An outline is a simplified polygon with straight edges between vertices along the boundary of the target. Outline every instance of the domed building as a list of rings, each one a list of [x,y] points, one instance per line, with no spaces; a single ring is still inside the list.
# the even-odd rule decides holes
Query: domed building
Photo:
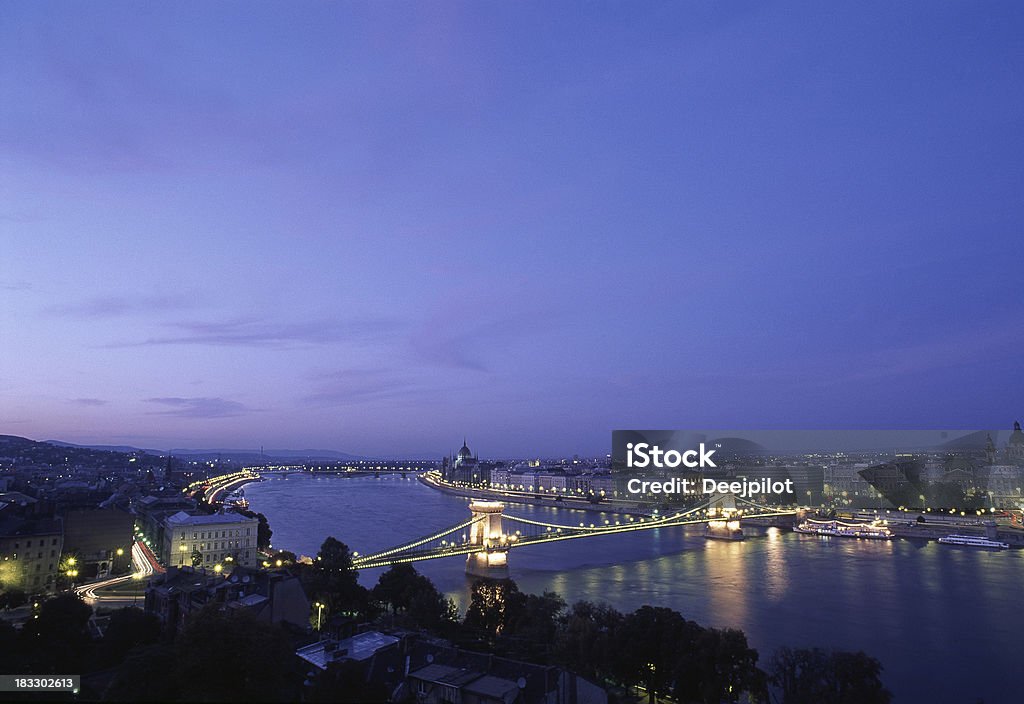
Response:
[[[464,440],[464,444],[458,452],[454,460],[456,468],[464,464],[475,463],[476,459],[468,447],[465,437]]]
[[[1024,431],[1022,431],[1020,421],[1014,422],[1014,429],[1008,441],[1006,451],[1007,460],[1011,463],[1016,464],[1024,464]]]
[[[442,463],[442,475],[446,480],[456,482],[477,483],[480,479],[479,458],[473,454],[464,438],[463,446],[455,454],[445,458]]]

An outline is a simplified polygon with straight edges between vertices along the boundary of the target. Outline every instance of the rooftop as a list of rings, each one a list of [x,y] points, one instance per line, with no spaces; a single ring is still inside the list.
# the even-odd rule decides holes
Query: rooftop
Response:
[[[391,645],[398,643],[399,639],[376,631],[370,631],[339,641],[320,641],[296,650],[296,655],[321,669],[325,669],[330,662],[344,659],[360,661],[368,659],[378,651]]]
[[[235,513],[220,513],[209,515],[191,515],[183,511],[179,511],[165,520],[170,524],[193,525],[227,524],[246,523],[255,523],[259,521],[255,518],[251,518]]]

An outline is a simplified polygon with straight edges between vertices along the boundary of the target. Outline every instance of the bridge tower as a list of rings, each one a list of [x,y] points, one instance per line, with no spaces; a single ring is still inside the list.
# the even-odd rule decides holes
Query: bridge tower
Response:
[[[479,550],[468,555],[466,565],[466,574],[470,576],[499,579],[509,577],[508,562],[509,541],[502,529],[502,515],[504,504],[496,501],[476,501],[471,502],[469,507],[474,519],[482,519],[472,525],[469,540],[470,544],[480,546]]]
[[[705,531],[705,537],[710,539],[725,540],[744,540],[744,535],[740,522],[734,515],[737,511],[735,495],[719,493],[711,496],[709,500],[709,519]]]

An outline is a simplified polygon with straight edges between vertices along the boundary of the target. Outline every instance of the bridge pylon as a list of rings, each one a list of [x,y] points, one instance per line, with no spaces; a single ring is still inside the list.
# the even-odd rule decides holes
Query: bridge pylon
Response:
[[[474,519],[481,519],[472,524],[469,536],[469,544],[479,546],[479,550],[467,555],[466,574],[470,576],[499,579],[507,578],[509,574],[508,564],[509,538],[504,534],[502,526],[502,514],[505,504],[495,501],[485,501],[473,500],[469,506]]]
[[[709,520],[705,529],[705,537],[710,539],[727,540],[744,540],[744,535],[740,522],[736,519],[737,507],[734,494],[717,493],[711,496],[708,506],[709,514]]]

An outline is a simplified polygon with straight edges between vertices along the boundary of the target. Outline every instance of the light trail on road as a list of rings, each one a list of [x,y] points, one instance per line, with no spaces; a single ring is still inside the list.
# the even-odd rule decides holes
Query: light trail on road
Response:
[[[132,599],[126,599],[124,595],[97,594],[97,590],[103,590],[129,581],[146,579],[161,568],[141,541],[136,541],[132,547],[132,557],[133,567],[135,571],[131,574],[86,584],[74,588],[74,592],[91,604],[114,602],[134,601]]]

